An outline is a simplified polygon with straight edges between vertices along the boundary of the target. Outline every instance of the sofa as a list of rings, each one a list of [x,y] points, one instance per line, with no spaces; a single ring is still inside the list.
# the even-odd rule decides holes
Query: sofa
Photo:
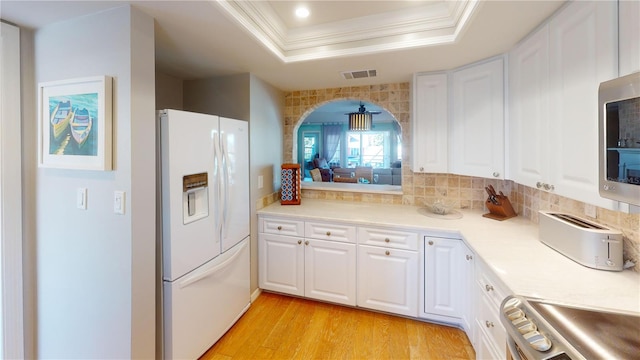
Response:
[[[326,159],[317,157],[312,161],[312,165],[313,169],[318,169],[320,173],[322,183],[323,182],[331,182],[333,179],[333,171],[330,167]],[[314,177],[314,181],[318,181],[315,179]]]

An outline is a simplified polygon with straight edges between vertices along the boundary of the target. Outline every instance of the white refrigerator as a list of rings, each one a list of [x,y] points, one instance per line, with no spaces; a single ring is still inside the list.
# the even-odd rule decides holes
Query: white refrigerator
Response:
[[[248,122],[215,116],[175,110],[161,110],[159,114],[160,188],[160,198],[162,213],[161,248],[163,289],[160,301],[162,308],[161,322],[163,357],[167,359],[196,359],[217,341],[240,317],[250,305],[249,244],[250,221],[249,206]]]

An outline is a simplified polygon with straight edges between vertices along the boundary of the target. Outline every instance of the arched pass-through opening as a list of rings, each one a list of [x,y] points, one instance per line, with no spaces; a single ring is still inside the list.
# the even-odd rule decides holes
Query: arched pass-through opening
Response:
[[[402,174],[401,170],[403,145],[401,126],[395,115],[382,106],[373,102],[356,98],[344,98],[322,102],[306,110],[297,121],[292,130],[292,160],[300,165],[304,175],[303,188],[323,190],[365,192],[378,192],[394,194],[401,194]],[[348,113],[358,112],[361,104],[373,117],[371,130],[357,131],[349,129]]]

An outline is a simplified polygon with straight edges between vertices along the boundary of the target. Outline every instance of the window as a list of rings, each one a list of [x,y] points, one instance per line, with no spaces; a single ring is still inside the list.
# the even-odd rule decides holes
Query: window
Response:
[[[303,147],[304,160],[305,162],[312,161],[315,155],[320,153],[319,144],[319,133],[313,132],[305,132],[303,140],[304,148]]]
[[[347,167],[364,166],[369,166],[375,168],[390,167],[391,150],[390,141],[390,133],[387,131],[369,131],[367,132],[347,132]]]

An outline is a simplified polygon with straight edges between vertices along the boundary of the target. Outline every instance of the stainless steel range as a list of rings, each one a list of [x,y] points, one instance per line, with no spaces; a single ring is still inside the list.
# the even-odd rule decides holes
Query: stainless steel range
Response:
[[[518,296],[508,296],[501,304],[501,320],[508,334],[507,347],[513,359],[540,360],[613,359],[619,360],[628,359],[640,359],[640,314],[588,308]]]

